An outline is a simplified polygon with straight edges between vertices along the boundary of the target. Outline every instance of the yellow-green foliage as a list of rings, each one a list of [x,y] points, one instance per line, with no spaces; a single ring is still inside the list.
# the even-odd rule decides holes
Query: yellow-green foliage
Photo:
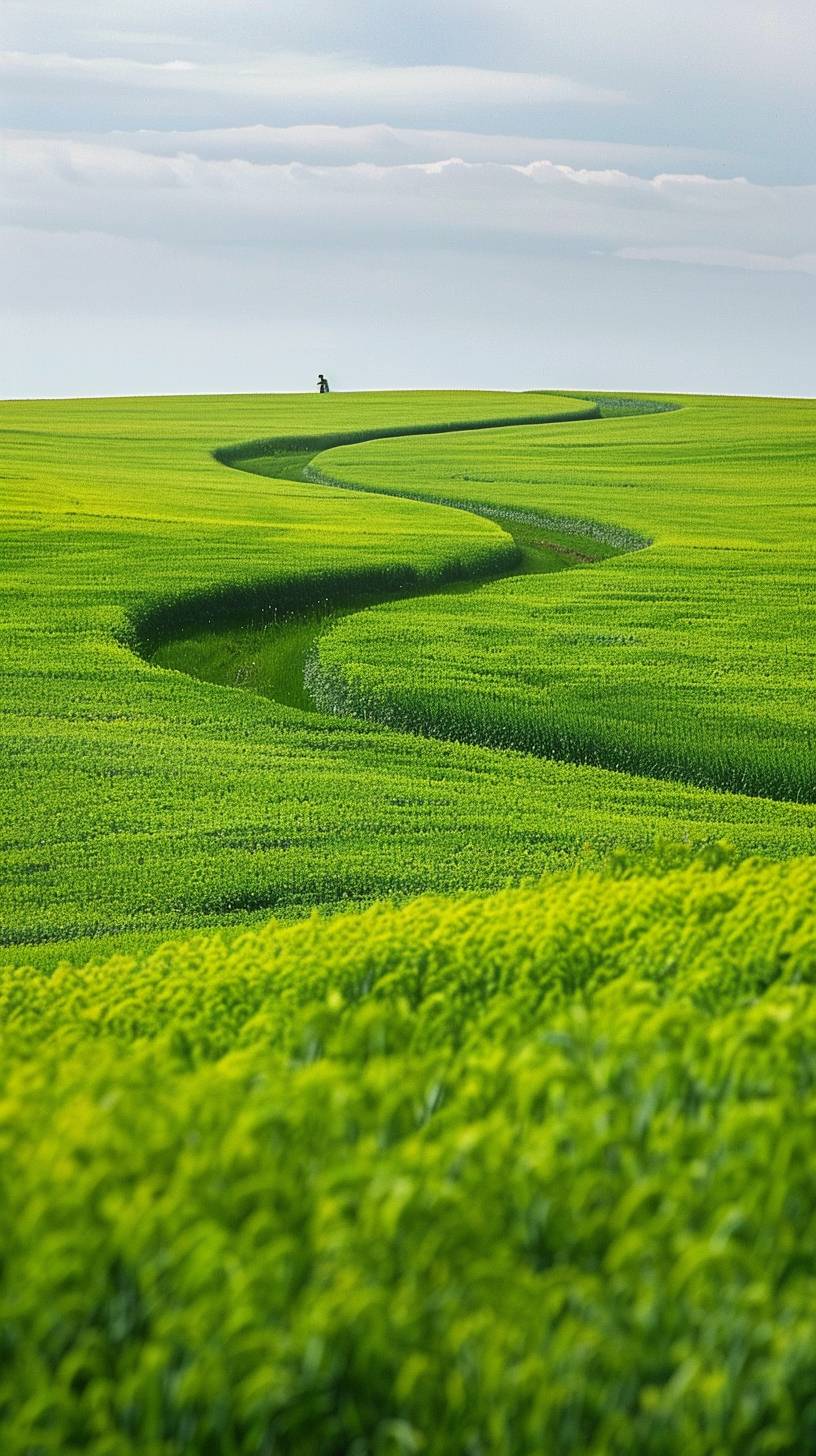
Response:
[[[35,954],[53,964],[62,943],[81,959],[83,938],[116,947],[181,929],[234,923],[427,890],[487,889],[550,867],[594,859],[617,844],[645,847],[658,835],[699,843],[726,836],[743,850],[805,853],[813,846],[816,810],[473,747],[420,741],[371,724],[298,712],[149,666],[133,652],[137,633],[162,619],[215,624],[247,600],[288,607],[325,596],[352,577],[367,583],[426,582],[497,567],[514,549],[499,523],[436,505],[260,477],[226,468],[211,457],[213,447],[282,436],[290,441],[472,421],[587,414],[587,402],[542,396],[442,393],[29,402],[0,405],[2,649],[2,940],[6,960]],[[708,520],[724,493],[713,465],[736,445],[712,428],[707,404],[652,418],[553,425],[515,437],[526,452],[509,486],[493,481],[491,461],[505,436],[480,432],[348,448],[352,462],[380,461],[387,488],[423,488],[456,494],[439,461],[450,460],[463,492],[501,506],[544,506],[666,534],[668,518]],[[535,587],[489,588],[474,629],[481,703],[457,667],[471,650],[453,635],[441,641],[433,681],[456,681],[462,737],[471,736],[478,711],[501,690],[517,722],[529,701],[543,724],[555,701],[567,724],[580,684],[590,682],[592,732],[621,682],[615,645],[586,656],[592,633],[617,634],[632,591],[613,602],[613,586],[646,569],[651,585],[639,607],[643,672],[631,652],[625,660],[643,694],[643,721],[614,736],[616,754],[643,732],[665,748],[690,722],[674,685],[656,738],[649,694],[675,681],[649,654],[674,577],[642,563],[662,560],[658,547],[612,563],[535,581]],[[809,421],[811,405],[739,403],[745,433],[758,429],[774,480],[788,481],[790,420]],[[421,656],[428,609],[368,613],[376,631],[395,629],[391,658],[420,695],[431,687]],[[788,642],[789,687],[772,659],[776,640],[764,604],[746,652],[767,654],[768,676],[798,722],[791,693],[802,677],[795,637]],[[742,655],[723,678],[722,725],[750,724],[754,708],[741,691]],[[678,455],[677,430],[691,443],[683,455],[683,492],[623,489],[620,480],[660,480]],[[535,648],[518,676],[518,620],[508,613],[511,599],[527,602]],[[745,445],[729,468],[727,501],[741,533]],[[699,596],[715,559],[743,560],[706,547],[690,580]],[[786,484],[789,533],[805,530],[806,502]],[[723,574],[716,575],[716,613],[727,636],[731,600]],[[693,701],[702,715],[713,702],[698,653]],[[677,620],[665,653],[692,651],[695,636]],[[769,753],[787,753],[788,738],[767,713]],[[436,696],[429,731],[460,731],[439,712]],[[768,511],[769,546],[777,540],[783,515]],[[740,755],[735,726],[724,751]],[[752,505],[752,542],[763,519]],[[327,458],[335,471],[346,457],[336,450]],[[785,423],[767,436],[774,409]]]
[[[816,1447],[816,860],[736,861],[749,850],[805,855],[816,826],[812,794],[804,715],[812,561],[808,545],[814,408],[805,402],[688,402],[674,414],[335,448],[317,467],[358,484],[435,497],[434,505],[246,473],[271,437],[295,459],[306,442],[430,425],[586,414],[585,402],[495,394],[33,402],[2,406],[4,967],[0,972],[0,1450],[4,1456],[511,1456],[797,1456]],[[282,613],[348,589],[421,585],[498,570],[514,553],[498,522],[438,504],[444,498],[534,517],[556,531],[577,517],[610,539],[654,536],[654,547],[589,568],[362,612],[325,637],[313,672],[328,701],[420,727],[427,740],[375,722],[296,710],[150,666],[136,653],[164,624],[215,628],[255,606]],[[338,918],[244,930],[249,919],[431,890],[494,888],[528,873],[536,880],[485,899],[434,896]],[[140,938],[216,923],[224,934],[134,953]],[[445,734],[598,760],[594,767],[440,739]],[[605,870],[538,877],[543,868],[594,862],[613,844],[624,847]],[[638,857],[657,834],[710,847],[694,862],[683,848]],[[95,961],[79,966],[82,938],[95,939]]]
[[[437,898],[335,919],[168,946],[146,959],[122,957],[82,969],[4,971],[0,984],[3,1098],[0,1104],[0,1418],[3,1455],[186,1456],[190,1453],[428,1453],[699,1456],[810,1452],[816,1443],[816,885],[812,861],[729,864],[651,872],[624,867],[460,902]]]
[[[744,792],[812,803],[816,795],[816,757],[812,705],[816,627],[816,542],[813,482],[816,465],[816,407],[811,400],[678,399],[675,412],[403,442],[379,441],[323,455],[319,469],[341,480],[477,505],[590,518],[613,536],[622,526],[653,539],[650,549],[554,577],[529,576],[491,586],[472,596],[393,605],[345,621],[320,642],[321,701],[407,728]]]

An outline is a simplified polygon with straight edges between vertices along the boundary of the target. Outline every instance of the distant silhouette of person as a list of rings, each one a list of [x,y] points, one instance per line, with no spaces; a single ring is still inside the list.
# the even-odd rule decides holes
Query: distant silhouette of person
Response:
[[[328,380],[321,372],[318,377],[318,388],[320,394],[327,394],[330,392],[330,388]]]

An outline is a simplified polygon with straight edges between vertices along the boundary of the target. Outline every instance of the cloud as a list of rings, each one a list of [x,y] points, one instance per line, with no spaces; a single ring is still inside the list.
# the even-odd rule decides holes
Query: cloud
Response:
[[[166,155],[128,144],[15,135],[7,138],[0,169],[4,197],[0,221],[42,230],[91,231],[191,247],[248,245],[268,251],[297,244],[319,249],[380,246],[485,248],[545,252],[568,245],[584,252],[605,250],[619,257],[757,268],[759,258],[791,259],[810,256],[816,230],[816,186],[762,186],[738,177],[724,180],[697,173],[662,173],[647,178],[619,167],[589,168],[543,159],[522,163],[470,161],[454,157],[389,165],[366,161],[323,166],[300,161],[262,162],[244,157],[199,155],[187,149]]]
[[[534,70],[543,59],[548,69],[592,71],[605,77],[622,72],[661,79],[668,73],[685,79],[690,92],[712,73],[726,80],[812,84],[813,13],[811,0],[687,0],[683,6],[635,0],[614,7],[605,0],[572,0],[555,7],[528,0],[415,0],[395,17],[394,9],[378,0],[313,0],[307,5],[258,5],[256,0],[230,0],[228,5],[199,0],[129,0],[120,18],[116,7],[86,0],[2,0],[7,45],[27,49],[75,48],[95,54],[114,44],[148,47],[183,43],[188,46],[254,50],[324,49],[369,54],[381,61],[405,60],[408,56],[501,67],[508,57],[527,56]]]
[[[689,0],[682,6],[636,0],[615,7],[606,0],[571,0],[551,7],[532,0],[419,0],[398,10],[378,0],[312,0],[306,5],[259,5],[256,0],[128,0],[124,15],[94,0],[2,0],[6,50],[104,61],[109,75],[126,60],[151,65],[175,58],[193,61],[211,74],[213,90],[171,88],[150,70],[132,73],[135,85],[84,72],[61,80],[52,68],[3,78],[2,119],[7,125],[80,129],[127,126],[209,127],[255,123],[373,121],[448,127],[596,136],[607,117],[606,139],[742,152],[739,168],[772,179],[810,180],[812,173],[813,0]],[[398,84],[403,71],[498,73],[574,79],[563,101],[552,87],[544,102],[538,89],[499,102],[503,115],[495,118],[492,90],[447,95],[442,87],[411,107],[399,88],[370,93],[371,68]],[[306,77],[301,97],[267,97],[250,85],[246,94],[223,87],[219,72],[250,73],[253,66],[275,65],[306,53],[320,65],[322,51],[364,82],[358,98],[315,91]],[[631,98],[633,106],[614,106],[598,100],[611,93]],[[580,114],[583,107],[594,108],[592,130]]]
[[[322,363],[356,346],[370,384],[383,374],[366,372],[382,318],[381,365],[398,340],[411,341],[403,381],[448,383],[458,365],[478,384],[502,336],[511,361],[542,337],[559,366],[548,382],[584,384],[607,349],[610,381],[643,344],[643,387],[654,387],[662,356],[673,366],[684,329],[688,346],[686,383],[750,385],[753,369],[771,389],[813,378],[811,339],[816,206],[811,148],[813,0],[690,0],[682,7],[641,0],[571,0],[554,7],[530,0],[419,0],[397,12],[380,0],[310,0],[309,5],[259,5],[256,0],[129,0],[125,14],[94,0],[3,0],[0,117],[9,126],[0,149],[0,211],[5,256],[0,281],[30,357],[29,379],[108,380],[108,362],[94,363],[95,337],[110,312],[111,386],[130,368],[117,341],[120,320],[143,340],[140,387],[201,385],[200,342],[211,334],[216,300],[223,300],[212,359],[232,356],[210,381],[244,385],[245,337],[265,289],[268,309],[254,344],[264,384],[271,350],[283,350],[277,382],[283,384],[300,334],[320,342]],[[6,350],[11,389],[17,388],[18,355]],[[561,371],[577,338],[584,363]],[[56,317],[63,318],[63,344],[53,340]],[[278,339],[274,322],[285,315],[287,332]],[[228,337],[227,316],[244,320]]]
[[[628,247],[617,250],[616,256],[630,261],[671,263],[689,266],[716,267],[759,272],[784,272],[816,275],[816,252],[805,252],[787,256],[753,252],[738,248],[669,246],[652,248],[645,247]]]
[[[0,79],[11,95],[37,95],[47,105],[48,91],[76,87],[143,99],[148,92],[152,106],[158,98],[232,100],[245,109],[249,102],[268,110],[282,104],[303,111],[316,106],[334,111],[375,109],[381,113],[445,109],[445,113],[468,107],[531,108],[555,105],[619,105],[626,99],[621,91],[585,84],[568,76],[447,64],[427,65],[380,65],[351,56],[283,52],[258,56],[238,53],[228,61],[192,60],[183,56],[154,61],[118,56],[98,56],[0,51]]]
[[[542,157],[575,166],[620,167],[652,174],[673,164],[722,164],[726,159],[713,150],[570,138],[543,138],[534,136],[434,128],[404,127],[376,123],[364,125],[310,124],[283,126],[256,125],[240,127],[121,131],[86,135],[81,139],[101,145],[114,145],[164,156],[189,152],[202,158],[226,160],[242,159],[262,163],[300,161],[315,165],[350,164],[363,161],[386,166],[406,162],[441,161],[455,156],[473,162],[530,163]]]

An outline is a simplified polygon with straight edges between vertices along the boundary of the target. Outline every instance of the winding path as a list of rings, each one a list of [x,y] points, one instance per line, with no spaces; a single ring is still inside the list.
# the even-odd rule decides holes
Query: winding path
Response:
[[[496,581],[520,575],[545,574],[586,565],[650,545],[649,540],[633,532],[621,531],[619,542],[612,546],[594,522],[478,503],[413,496],[384,485],[374,490],[329,477],[314,462],[327,448],[413,434],[434,435],[460,430],[513,428],[530,421],[516,420],[504,424],[493,421],[456,426],[416,428],[410,431],[374,431],[364,435],[252,441],[214,451],[215,458],[228,467],[278,479],[306,480],[317,485],[420,500],[425,505],[446,506],[492,519],[503,526],[515,547],[495,559],[494,567],[474,577],[455,573],[446,582],[421,582],[407,569],[402,580],[346,577],[327,595],[322,585],[310,597],[287,600],[278,587],[267,600],[232,601],[225,609],[204,599],[181,608],[175,617],[158,622],[145,632],[144,655],[157,665],[182,671],[206,681],[251,691],[305,712],[318,712],[306,682],[306,666],[318,637],[339,617],[389,601],[426,596],[470,593]],[[573,416],[534,417],[539,428],[555,423],[602,418],[597,403]],[[630,414],[651,412],[655,406],[639,411],[639,401],[631,401]]]

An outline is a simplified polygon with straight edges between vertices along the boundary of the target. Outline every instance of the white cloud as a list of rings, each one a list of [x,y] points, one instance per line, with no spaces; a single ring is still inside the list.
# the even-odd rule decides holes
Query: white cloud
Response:
[[[533,136],[371,123],[364,125],[315,124],[272,126],[263,124],[217,128],[115,131],[96,134],[88,133],[79,139],[107,146],[114,145],[164,156],[185,152],[207,159],[242,159],[262,163],[283,163],[295,160],[317,165],[350,164],[359,160],[387,166],[404,162],[441,161],[455,156],[470,161],[528,164],[542,157],[575,166],[620,167],[652,173],[670,166],[723,163],[727,159],[713,150],[570,138],[543,138]]]
[[[600,75],[641,73],[647,86],[660,86],[662,77],[670,73],[685,79],[692,90],[710,75],[743,82],[769,80],[812,87],[813,0],[688,0],[681,6],[658,0],[626,0],[624,5],[610,5],[608,0],[564,0],[558,5],[544,5],[538,0],[415,0],[397,14],[380,0],[312,0],[308,5],[258,4],[256,0],[233,0],[211,5],[205,0],[129,0],[124,7],[98,0],[2,0],[7,44],[23,49],[78,47],[81,43],[89,53],[117,44],[146,47],[178,43],[276,50],[322,48],[369,53],[383,60],[423,51],[449,63],[454,57],[478,64],[502,64],[503,56],[529,56],[533,70],[544,56],[550,69],[570,71],[590,66]]]
[[[616,256],[630,261],[671,263],[689,266],[717,267],[767,273],[777,272],[800,273],[816,275],[816,252],[808,252],[791,255],[780,255],[752,252],[737,248],[668,246],[651,248],[645,247],[628,247],[617,250]]]
[[[303,5],[237,0],[129,0],[123,8],[93,0],[1,0],[5,49],[104,62],[100,73],[76,70],[62,80],[53,68],[3,77],[2,118],[7,124],[84,130],[124,126],[216,127],[260,122],[385,121],[443,127],[588,134],[586,125],[575,126],[576,107],[594,107],[593,136],[609,115],[608,140],[742,151],[739,167],[762,177],[803,181],[812,178],[813,0],[687,0],[681,7],[662,0],[629,0],[615,7],[606,0],[565,0],[550,6],[531,0],[417,0],[398,9],[379,0],[311,0]],[[316,90],[305,73],[299,95],[264,94],[253,79],[253,68],[292,62],[294,75],[308,52],[316,73],[327,64],[315,51],[334,58],[352,79],[354,92]],[[498,103],[489,84],[458,91],[455,76],[516,73],[538,78],[575,78],[565,89],[515,88]],[[202,72],[188,89],[173,88],[152,66],[175,57],[198,63]],[[454,90],[415,88],[423,71],[452,75]],[[597,101],[610,94],[626,94],[635,105],[597,109]],[[221,80],[225,72],[247,77],[246,93]],[[404,95],[402,73],[418,73],[407,89],[416,110]],[[121,67],[128,61],[148,66],[125,77]],[[387,83],[372,92],[372,69]],[[546,128],[538,113],[547,105]]]
[[[36,393],[46,369],[75,389],[139,382],[139,388],[287,383],[292,358],[317,346],[332,375],[356,351],[355,382],[450,383],[459,370],[480,384],[505,346],[506,380],[525,384],[538,350],[551,361],[550,385],[602,378],[617,388],[641,345],[642,387],[655,388],[662,358],[672,372],[685,330],[688,385],[812,388],[816,211],[812,150],[813,0],[657,0],[560,0],[415,0],[398,11],[379,0],[309,0],[308,5],[200,0],[2,0],[5,53],[0,53],[0,120],[10,124],[0,149],[1,278]],[[5,350],[10,391],[19,388],[19,352]],[[251,329],[259,374],[242,373]],[[396,342],[404,372],[396,381],[386,373]]]
[[[576,56],[585,55],[606,71],[642,74],[645,85],[659,85],[662,76],[672,73],[687,80],[691,90],[705,84],[713,74],[723,86],[735,80],[740,84],[802,86],[812,91],[813,67],[813,0],[686,0],[682,6],[662,0],[626,0],[625,5],[610,5],[608,0],[573,0],[558,9],[557,24],[553,24],[552,8],[542,6],[539,0],[471,0],[471,8],[493,24],[495,35],[510,27],[515,47],[524,37],[531,55],[544,48],[561,65],[573,63]]]
[[[0,76],[8,84],[75,83],[143,92],[146,86],[160,93],[197,94],[246,100],[312,102],[392,107],[445,105],[534,106],[561,103],[616,105],[627,99],[620,90],[588,85],[567,76],[456,65],[379,65],[348,56],[282,52],[256,58],[238,53],[230,62],[192,61],[184,57],[148,61],[116,56],[95,56],[7,51],[0,53]]]
[[[0,221],[41,230],[91,231],[197,247],[250,244],[274,255],[276,248],[295,243],[327,251],[340,247],[368,248],[385,242],[402,247],[488,247],[505,251],[573,247],[582,251],[601,250],[623,257],[759,268],[761,258],[789,260],[779,266],[809,272],[808,266],[790,260],[811,256],[816,228],[816,186],[763,186],[738,178],[723,180],[700,174],[661,173],[645,178],[619,167],[583,168],[543,159],[521,164],[446,158],[389,165],[367,161],[324,166],[301,162],[260,162],[242,157],[200,156],[189,150],[162,155],[124,143],[9,135],[0,167],[4,198]]]

